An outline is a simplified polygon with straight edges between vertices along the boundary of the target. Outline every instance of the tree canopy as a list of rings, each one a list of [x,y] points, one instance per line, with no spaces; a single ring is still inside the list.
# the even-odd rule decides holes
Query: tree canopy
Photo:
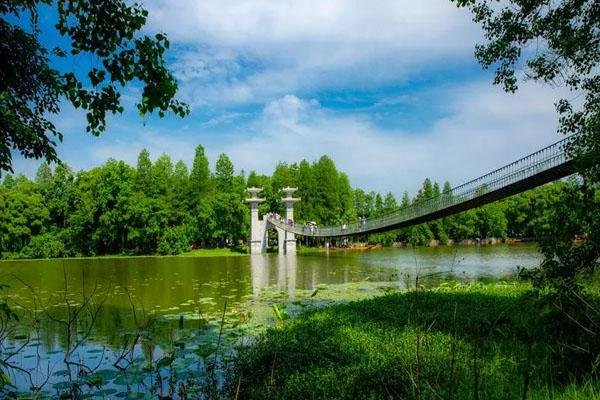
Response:
[[[170,44],[165,33],[158,33],[153,36],[144,35],[139,32],[145,24],[148,14],[140,4],[117,0],[92,1],[88,0],[7,0],[0,4],[0,170],[12,171],[12,151],[19,151],[25,158],[44,158],[50,162],[59,161],[55,147],[63,136],[53,121],[65,100],[86,113],[87,132],[99,136],[106,128],[107,113],[123,113],[121,91],[130,84],[141,85],[141,97],[136,105],[141,115],[157,111],[162,118],[168,110],[184,117],[189,111],[188,106],[174,98],[178,87],[176,81],[165,65],[164,55]],[[56,16],[54,28],[62,40],[51,49],[40,39],[44,34],[39,23],[40,10],[46,10],[54,8]],[[73,60],[71,69],[59,68],[57,61],[68,58]],[[72,66],[83,57],[94,61],[89,69],[80,67],[91,63],[79,63],[79,69]]]
[[[427,178],[413,199],[406,192],[399,203],[392,193],[379,193],[352,187],[346,174],[338,170],[333,160],[325,156],[313,162],[279,163],[270,175],[236,173],[234,165],[226,154],[220,154],[212,169],[203,147],[198,145],[190,174],[184,161],[173,162],[166,153],[154,158],[145,148],[139,154],[135,168],[121,161],[109,160],[104,165],[76,173],[63,163],[52,168],[45,163],[40,166],[33,181],[22,175],[7,175],[0,186],[0,258],[43,258],[83,255],[118,254],[176,254],[195,247],[238,246],[248,238],[249,212],[245,202],[247,186],[260,186],[267,201],[260,206],[260,213],[283,212],[281,188],[295,185],[302,200],[295,205],[295,217],[297,224],[314,220],[318,225],[343,224],[362,218],[377,217],[440,194],[440,185]],[[433,240],[443,243],[489,237],[530,237],[550,224],[550,218],[558,200],[572,192],[574,184],[561,182],[542,187],[499,202],[421,225],[385,233],[368,235],[356,240],[387,245],[397,242],[427,245]],[[443,195],[452,196],[450,183],[443,184]]]

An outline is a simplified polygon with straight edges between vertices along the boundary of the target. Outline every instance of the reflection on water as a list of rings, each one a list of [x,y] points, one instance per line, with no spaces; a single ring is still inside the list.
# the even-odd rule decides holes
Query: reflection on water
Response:
[[[244,302],[249,296],[256,298],[265,289],[286,292],[290,299],[295,297],[296,290],[312,290],[321,285],[334,285],[365,281],[391,283],[399,288],[405,288],[407,277],[422,276],[436,276],[440,279],[472,279],[484,277],[500,277],[514,272],[517,266],[530,267],[537,265],[540,257],[532,245],[500,245],[406,249],[388,249],[360,252],[344,251],[293,256],[275,255],[255,255],[244,257],[217,257],[195,258],[176,257],[112,258],[31,261],[0,262],[0,282],[9,284],[8,296],[27,305],[33,291],[41,304],[61,304],[61,295],[66,287],[70,293],[78,293],[96,287],[98,291],[111,294],[105,299],[105,307],[130,310],[132,298],[140,309],[165,313],[195,310],[200,303],[207,310],[220,310],[225,299],[231,302]]]
[[[251,276],[252,284],[252,293],[257,297],[261,290],[267,287],[269,282],[268,263],[266,257],[262,255],[258,255],[250,255]]]
[[[530,245],[447,247],[416,249],[388,249],[361,252],[343,251],[294,256],[278,255],[256,255],[236,257],[185,258],[181,257],[110,258],[0,262],[0,282],[11,286],[2,292],[12,307],[24,315],[43,315],[36,326],[35,339],[27,348],[29,353],[20,360],[25,365],[41,358],[59,363],[60,354],[71,345],[63,322],[80,305],[86,303],[86,297],[93,297],[93,304],[100,305],[89,336],[73,357],[103,357],[96,354],[106,346],[115,354],[123,345],[123,334],[135,332],[141,320],[150,316],[167,316],[166,322],[153,332],[153,341],[168,343],[178,328],[196,326],[204,319],[216,326],[226,301],[228,316],[238,317],[254,307],[268,305],[273,298],[264,294],[271,293],[279,299],[293,300],[308,296],[316,288],[339,287],[343,297],[350,298],[352,285],[359,290],[371,290],[383,286],[401,289],[414,286],[415,276],[420,276],[420,282],[435,284],[445,279],[479,279],[487,277],[501,277],[514,272],[517,266],[530,267],[537,265],[539,258],[534,246]],[[13,336],[2,343],[5,351],[19,347],[19,341]],[[112,365],[115,356],[106,358],[107,365]],[[75,328],[80,332],[87,328],[83,323]]]

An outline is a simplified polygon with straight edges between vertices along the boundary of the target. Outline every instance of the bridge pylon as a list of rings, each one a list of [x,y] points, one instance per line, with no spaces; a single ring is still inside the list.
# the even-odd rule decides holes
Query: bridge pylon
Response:
[[[285,195],[282,199],[282,201],[285,205],[285,223],[293,226],[294,222],[294,203],[300,201],[300,198],[294,198],[292,193],[297,192],[298,188],[287,187],[282,189]],[[280,253],[284,252],[286,254],[296,254],[296,244],[295,233],[284,231],[279,233],[280,236],[283,235],[283,239],[281,236],[279,242],[284,244],[283,249],[280,246],[279,251]]]
[[[251,215],[250,222],[250,254],[261,254],[266,252],[266,220],[259,220],[259,215],[258,210],[259,204],[265,201],[264,197],[259,199],[258,194],[264,189],[255,187],[246,188],[250,196],[245,201],[250,204],[250,211]]]

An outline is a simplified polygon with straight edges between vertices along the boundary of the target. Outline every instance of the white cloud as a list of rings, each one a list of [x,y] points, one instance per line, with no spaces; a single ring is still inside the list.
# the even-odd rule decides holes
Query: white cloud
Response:
[[[359,0],[307,0],[301,1],[285,0],[281,1],[263,0],[241,1],[205,0],[180,0],[176,2],[165,0],[154,0],[144,2],[150,13],[150,27],[165,30],[174,40],[195,43],[199,41],[217,44],[222,47],[241,48],[245,46],[256,51],[270,52],[274,48],[295,45],[306,49],[306,54],[311,54],[310,45],[319,45],[326,48],[339,48],[342,59],[356,56],[349,50],[364,46],[393,47],[425,52],[432,50],[447,52],[466,48],[462,34],[467,30],[473,30],[473,25],[464,11],[459,11],[454,4],[446,0],[434,0],[422,1],[417,4],[409,0],[377,0],[366,2]],[[308,60],[320,64],[332,59],[321,57]],[[281,54],[281,58],[293,58],[296,54]]]
[[[290,93],[305,93],[315,89],[348,87],[358,83],[363,87],[404,81],[409,74],[423,71],[435,64],[471,57],[474,44],[480,37],[479,29],[470,19],[470,15],[447,0],[431,0],[416,2],[408,0],[378,0],[366,2],[359,0],[324,0],[282,1],[260,0],[253,1],[191,0],[152,0],[145,3],[150,13],[149,29],[166,31],[175,43],[182,45],[184,50],[177,52],[173,67],[182,84],[182,92],[185,99],[196,105],[262,102]]]
[[[556,116],[551,99],[554,94],[549,88],[528,85],[515,95],[505,94],[498,89],[490,90],[489,84],[485,81],[439,95],[451,105],[452,115],[434,123],[431,128],[423,132],[380,129],[367,117],[339,116],[320,107],[313,101],[305,101],[291,95],[285,96],[267,105],[254,130],[260,133],[245,140],[241,139],[222,148],[239,167],[270,173],[277,161],[298,161],[303,158],[314,160],[324,154],[329,155],[341,170],[348,173],[353,185],[379,191],[391,191],[399,196],[405,189],[414,193],[426,176],[438,181],[450,180],[455,185],[490,171],[560,139],[556,132]]]

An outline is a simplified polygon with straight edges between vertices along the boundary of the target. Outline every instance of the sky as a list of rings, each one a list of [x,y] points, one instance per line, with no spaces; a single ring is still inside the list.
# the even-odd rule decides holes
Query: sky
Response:
[[[134,105],[140,90],[134,86],[124,91],[125,114],[110,117],[105,134],[96,138],[85,133],[85,116],[65,103],[55,123],[65,134],[64,141],[57,146],[59,156],[76,171],[99,165],[112,157],[135,165],[139,151],[146,147],[154,160],[166,152],[175,161],[182,159],[191,167],[195,147],[202,143],[212,164],[220,153],[227,153],[238,170],[270,174],[278,162],[314,161],[325,154],[334,160],[339,169],[347,173],[353,186],[399,196],[405,191],[414,194],[426,176],[441,183],[447,180],[454,186],[492,170],[559,140],[554,102],[562,95],[561,89],[525,81],[516,94],[508,94],[492,84],[493,71],[484,71],[474,58],[474,46],[484,41],[482,31],[472,22],[470,13],[447,0],[262,0],[245,1],[219,0],[145,0],[143,4],[150,14],[144,33],[166,32],[172,45],[167,55],[168,64],[180,84],[179,98],[191,106],[191,114],[183,119],[170,114],[163,119],[139,116]],[[33,175],[40,162],[15,156],[15,171]],[[42,23],[51,26],[54,17],[50,11],[42,17]],[[44,39],[49,43],[57,39],[49,34]]]

